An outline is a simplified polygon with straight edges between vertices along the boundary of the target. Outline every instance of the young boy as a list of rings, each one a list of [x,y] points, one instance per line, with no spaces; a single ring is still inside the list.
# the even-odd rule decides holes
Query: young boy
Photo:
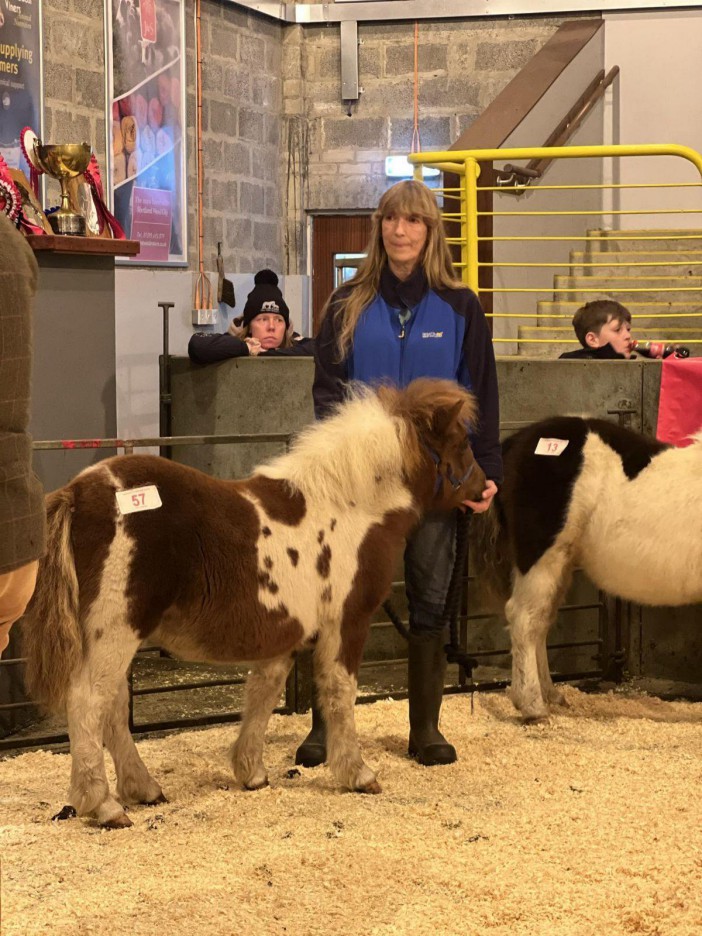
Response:
[[[562,353],[559,357],[566,359],[628,359],[632,356],[631,315],[628,309],[615,300],[602,299],[589,302],[575,312],[572,324],[582,347],[575,351]]]

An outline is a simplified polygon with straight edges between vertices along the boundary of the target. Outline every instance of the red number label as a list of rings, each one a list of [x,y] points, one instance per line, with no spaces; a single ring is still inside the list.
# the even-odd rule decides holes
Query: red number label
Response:
[[[132,505],[135,507],[144,506],[145,502],[145,492],[139,492],[131,494]]]

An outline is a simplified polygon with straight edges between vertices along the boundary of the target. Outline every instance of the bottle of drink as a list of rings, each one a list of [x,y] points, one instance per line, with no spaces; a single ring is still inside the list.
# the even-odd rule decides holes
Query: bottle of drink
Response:
[[[676,344],[666,344],[661,341],[641,341],[637,339],[631,339],[631,351],[636,351],[639,355],[650,358],[666,358],[673,354],[677,358],[687,358],[690,354],[689,348]]]

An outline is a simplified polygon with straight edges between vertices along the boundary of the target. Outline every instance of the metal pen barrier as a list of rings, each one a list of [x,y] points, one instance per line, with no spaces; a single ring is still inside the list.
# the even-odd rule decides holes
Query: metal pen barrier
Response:
[[[415,153],[408,157],[419,179],[423,165],[437,167],[457,181],[435,190],[449,207],[442,212],[450,232],[449,242],[461,252],[454,263],[463,281],[478,294],[494,326],[493,341],[502,354],[532,349],[546,353],[580,346],[570,325],[574,311],[591,299],[612,298],[629,307],[635,336],[642,342],[683,343],[696,353],[702,352],[702,155],[686,146],[645,144],[635,145],[553,146]],[[661,179],[647,182],[620,182],[622,160],[673,157],[675,165],[666,160]],[[578,178],[589,164],[604,181],[548,184],[550,166],[560,171],[564,161],[590,160],[590,164],[577,163]],[[641,219],[649,225],[679,221],[681,230],[635,230],[629,226]],[[672,181],[664,175],[672,164],[676,174],[683,164],[693,169],[695,181]],[[640,196],[650,192],[667,206],[642,205]],[[527,165],[512,165],[513,159],[542,167],[539,172],[527,172]],[[699,230],[685,230],[693,219]],[[492,164],[511,160],[499,170]],[[511,197],[509,208],[499,203]],[[689,247],[688,258],[677,259]],[[524,256],[514,256],[517,248]]]

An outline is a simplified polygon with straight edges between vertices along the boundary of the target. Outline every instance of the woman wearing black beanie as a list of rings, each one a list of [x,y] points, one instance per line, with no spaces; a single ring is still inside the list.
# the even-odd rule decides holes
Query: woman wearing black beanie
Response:
[[[314,356],[314,339],[302,337],[294,332],[290,323],[289,309],[278,286],[278,277],[271,269],[263,269],[254,276],[254,289],[249,293],[242,316],[234,318],[226,334],[193,334],[187,347],[190,360],[199,364],[208,364],[244,356]]]

